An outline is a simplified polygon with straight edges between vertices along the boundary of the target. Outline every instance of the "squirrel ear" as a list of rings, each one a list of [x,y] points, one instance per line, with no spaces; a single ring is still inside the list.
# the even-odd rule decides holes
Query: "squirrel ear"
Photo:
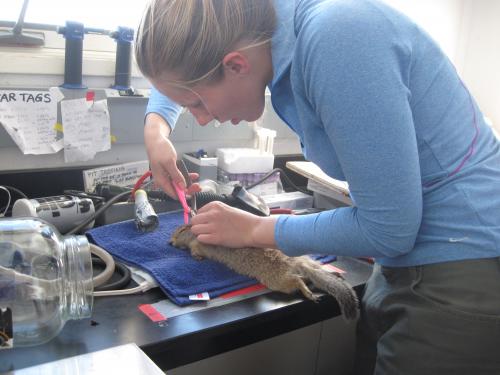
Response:
[[[190,231],[191,226],[187,224],[184,224],[180,227],[179,234],[188,232],[189,231]]]

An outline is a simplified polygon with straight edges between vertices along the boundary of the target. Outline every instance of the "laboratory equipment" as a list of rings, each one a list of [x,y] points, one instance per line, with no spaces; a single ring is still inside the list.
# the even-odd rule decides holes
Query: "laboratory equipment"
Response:
[[[144,233],[145,232],[149,232],[154,230],[158,227],[159,221],[158,217],[151,204],[149,203],[146,191],[142,189],[136,190],[134,195],[135,201],[135,222],[137,229]]]
[[[69,89],[83,89],[88,88],[82,84],[82,74],[83,52],[83,41],[85,32],[83,23],[67,21],[65,27],[58,28],[58,32],[64,36],[65,40],[65,61],[64,82],[61,87]]]
[[[260,196],[253,194],[248,191],[241,185],[236,185],[231,194],[215,194],[211,192],[199,192],[195,193],[197,208],[201,208],[206,204],[213,201],[220,201],[230,206],[235,207],[259,216],[270,216],[270,210],[266,203]]]
[[[32,199],[19,199],[15,201],[12,210],[12,217],[38,217],[52,224],[57,228],[59,232],[65,234],[85,220],[93,216],[95,212],[95,207],[92,199],[67,195],[59,195],[61,196],[43,197]],[[87,229],[93,227],[95,221],[91,220],[83,229]]]
[[[112,88],[118,90],[131,90],[130,80],[131,78],[131,60],[132,44],[134,37],[134,30],[130,28],[120,26],[116,31],[110,33],[111,38],[115,39],[117,44],[115,64],[115,81]]]
[[[93,300],[92,266],[89,243],[84,236],[61,236],[52,225],[38,218],[1,218],[0,223],[0,349],[41,344],[50,340],[58,334],[68,320],[85,318],[91,315]]]
[[[213,156],[209,156],[206,152],[202,150],[198,150],[197,152],[183,153],[183,159],[189,171],[194,172],[199,174],[199,181],[208,180],[217,180],[217,163],[218,165],[217,157]]]

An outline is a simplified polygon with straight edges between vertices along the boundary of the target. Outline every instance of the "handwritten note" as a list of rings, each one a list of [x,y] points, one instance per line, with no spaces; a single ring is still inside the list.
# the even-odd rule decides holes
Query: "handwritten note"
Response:
[[[61,101],[61,114],[64,132],[64,152],[65,162],[85,161],[93,159],[97,152],[109,150],[111,146],[110,137],[110,119],[109,112],[106,100],[96,101],[88,101],[85,99],[75,99]]]
[[[62,134],[58,133],[55,127],[57,120],[57,102],[48,91],[0,90],[0,123],[16,144],[24,154],[45,154],[56,153],[63,147]]]

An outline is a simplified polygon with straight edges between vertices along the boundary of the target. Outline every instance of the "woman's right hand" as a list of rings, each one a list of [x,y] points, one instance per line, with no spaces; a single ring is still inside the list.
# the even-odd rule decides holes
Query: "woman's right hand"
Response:
[[[156,186],[160,188],[173,199],[177,199],[177,195],[172,183],[176,183],[185,189],[186,183],[182,174],[176,166],[177,153],[172,143],[169,139],[170,131],[170,127],[166,121],[159,115],[155,113],[149,113],[146,118],[144,130],[144,138],[148,157],[152,174]],[[193,184],[189,189],[188,195],[200,190],[199,184]],[[193,179],[197,179],[197,174],[190,174]]]

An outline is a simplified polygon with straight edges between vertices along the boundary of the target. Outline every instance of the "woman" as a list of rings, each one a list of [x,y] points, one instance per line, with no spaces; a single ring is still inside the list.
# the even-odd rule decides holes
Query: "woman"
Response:
[[[257,217],[216,202],[203,207],[192,221],[193,231],[201,242],[236,247],[277,247],[290,256],[320,252],[340,255],[375,257],[376,265],[364,292],[361,319],[358,326],[358,347],[355,372],[361,374],[500,374],[500,175],[500,147],[477,106],[447,58],[427,34],[407,18],[377,0],[202,0],[154,0],[146,11],[137,37],[136,58],[141,70],[159,92],[153,91],[146,122],[145,140],[155,179],[173,197],[172,182],[184,181],[175,166],[177,154],[167,137],[182,105],[188,109],[202,126],[214,119],[223,122],[255,121],[263,112],[265,86],[270,87],[274,109],[299,137],[305,157],[319,165],[329,176],[348,181],[354,206],[303,216]]]

